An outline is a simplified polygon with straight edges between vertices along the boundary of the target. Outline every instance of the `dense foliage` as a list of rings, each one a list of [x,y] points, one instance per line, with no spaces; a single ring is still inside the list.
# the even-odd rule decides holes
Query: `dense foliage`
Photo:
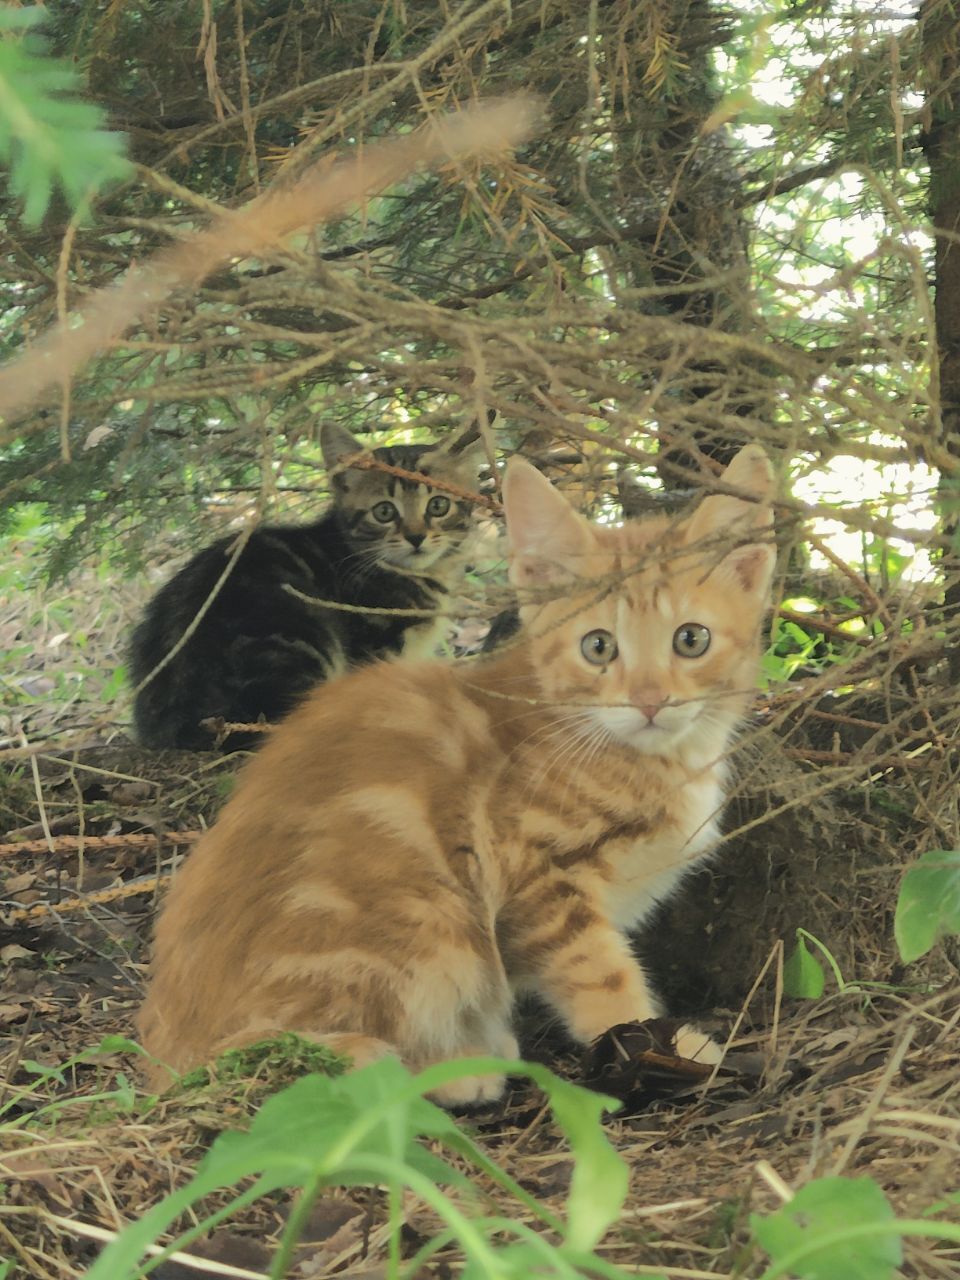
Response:
[[[547,125],[511,162],[475,163],[401,183],[355,215],[290,240],[267,259],[242,260],[171,301],[35,412],[6,428],[0,478],[5,504],[41,497],[74,531],[56,561],[64,569],[109,537],[136,560],[162,517],[192,522],[216,493],[272,504],[278,490],[316,487],[316,422],[331,415],[358,432],[447,427],[484,404],[502,410],[504,445],[561,436],[585,445],[597,491],[611,486],[610,462],[657,463],[668,488],[685,486],[697,447],[722,458],[730,441],[758,434],[809,468],[845,454],[861,460],[943,462],[943,430],[932,372],[928,166],[938,153],[931,125],[954,110],[936,59],[956,44],[945,0],[899,16],[886,6],[817,4],[724,8],[699,0],[653,5],[632,0],[487,0],[451,10],[431,3],[309,3],[53,0],[44,29],[54,48],[84,72],[89,92],[126,136],[137,178],[100,195],[93,220],[67,229],[70,210],[55,204],[40,226],[23,225],[16,181],[3,199],[3,275],[16,302],[0,321],[5,356],[137,261],[296,172],[317,155],[402,130],[439,108],[523,88],[544,95]]]

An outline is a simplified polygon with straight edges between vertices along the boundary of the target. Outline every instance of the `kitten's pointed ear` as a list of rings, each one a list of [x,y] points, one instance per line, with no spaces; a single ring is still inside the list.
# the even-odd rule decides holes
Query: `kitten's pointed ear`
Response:
[[[720,477],[722,483],[754,497],[753,502],[722,493],[707,497],[691,518],[686,539],[690,544],[715,542],[723,533],[741,543],[722,558],[715,571],[731,575],[741,590],[761,597],[767,593],[777,554],[773,542],[773,515],[771,503],[775,492],[775,479],[769,459],[760,445],[751,443],[738,452]],[[754,532],[758,535],[758,542],[745,542]]]
[[[513,458],[508,462],[502,488],[504,509],[510,547],[510,580],[515,585],[540,585],[576,576],[582,568],[583,557],[590,549],[592,541],[588,525],[566,500],[535,467],[521,458]]]
[[[324,422],[320,429],[320,444],[325,465],[328,470],[334,470],[344,458],[366,451],[366,446],[343,427],[331,422]]]
[[[775,493],[775,479],[773,469],[768,457],[762,446],[756,443],[752,443],[741,448],[728,465],[721,478],[725,484],[755,496],[762,502],[770,503]]]
[[[464,431],[443,446],[444,452],[450,457],[465,466],[479,470],[488,461],[486,448],[478,419],[474,419]],[[487,426],[494,426],[499,416],[496,410],[487,410]]]

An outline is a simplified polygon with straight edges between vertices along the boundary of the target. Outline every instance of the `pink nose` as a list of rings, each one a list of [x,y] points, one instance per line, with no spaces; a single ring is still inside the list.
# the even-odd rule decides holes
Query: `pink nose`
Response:
[[[643,688],[635,692],[630,700],[648,719],[652,723],[663,708],[667,700],[660,690],[652,688]]]

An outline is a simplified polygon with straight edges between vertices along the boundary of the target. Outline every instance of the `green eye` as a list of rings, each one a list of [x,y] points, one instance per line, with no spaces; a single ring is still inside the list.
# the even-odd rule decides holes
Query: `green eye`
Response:
[[[396,520],[398,513],[396,507],[391,501],[381,501],[374,505],[371,510],[371,514],[376,521],[386,524]]]
[[[426,509],[427,514],[434,517],[441,517],[445,515],[449,512],[451,505],[451,499],[443,495],[434,495],[428,502]]]
[[[687,622],[676,630],[673,640],[673,649],[679,656],[687,658],[697,658],[703,655],[709,648],[711,641],[711,634],[708,628],[701,624]]]
[[[581,639],[580,646],[582,655],[589,663],[599,666],[605,666],[618,657],[618,649],[615,638],[607,629],[597,629],[589,632]]]

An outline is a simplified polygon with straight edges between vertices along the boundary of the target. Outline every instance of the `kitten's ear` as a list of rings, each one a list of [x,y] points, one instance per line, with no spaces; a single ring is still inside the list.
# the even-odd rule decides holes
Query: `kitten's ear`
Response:
[[[510,580],[515,585],[542,585],[576,576],[582,569],[582,561],[592,544],[589,526],[542,474],[527,461],[514,457],[508,462],[502,488],[504,509],[510,548]]]
[[[475,419],[464,431],[443,446],[443,451],[466,469],[479,473],[480,468],[488,462],[487,452],[480,428],[479,421]],[[495,409],[487,410],[487,425],[492,427],[496,422],[499,415]]]
[[[766,452],[757,444],[749,444],[738,452],[720,477],[724,484],[754,496],[755,502],[724,494],[707,497],[689,521],[687,542],[708,544],[724,534],[741,543],[722,558],[714,572],[729,574],[740,590],[759,596],[766,595],[775,564],[776,552],[773,542],[773,514],[771,505],[775,490],[774,474]],[[756,542],[744,541],[754,532],[761,538]]]
[[[335,469],[344,458],[366,451],[367,447],[344,428],[333,422],[324,422],[320,428],[320,444],[325,465],[330,472]]]
[[[773,469],[768,457],[762,446],[756,443],[752,443],[741,448],[728,465],[721,477],[723,483],[757,497],[761,503],[771,503],[775,492],[775,479]]]

